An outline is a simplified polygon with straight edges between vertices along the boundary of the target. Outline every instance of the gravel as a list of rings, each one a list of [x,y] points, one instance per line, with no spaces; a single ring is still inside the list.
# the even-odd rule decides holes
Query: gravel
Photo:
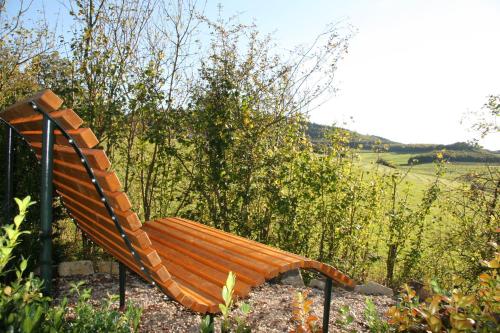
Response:
[[[199,326],[202,316],[186,309],[175,301],[169,299],[156,288],[150,286],[134,274],[127,274],[126,298],[143,309],[140,327],[140,332],[199,332]],[[245,301],[251,305],[252,311],[247,319],[253,332],[288,332],[293,328],[291,319],[293,298],[296,293],[302,291],[309,291],[309,296],[313,303],[314,314],[322,321],[323,305],[323,291],[306,287],[300,288],[274,283],[266,283],[261,286],[253,289]],[[367,332],[368,328],[364,319],[364,313],[366,296],[336,288],[333,289],[330,317],[330,332],[342,332],[346,331]],[[118,276],[100,273],[88,276],[74,277],[58,277],[55,284],[55,295],[56,301],[69,294],[70,282],[85,281],[87,287],[92,287],[92,303],[96,305],[110,294],[118,294]],[[348,305],[354,320],[349,326],[342,328],[334,322],[339,318],[339,310],[343,305]],[[370,296],[381,315],[395,302],[392,298],[385,296]],[[69,297],[69,311],[71,314],[75,301],[75,297]],[[217,330],[219,320],[216,316],[215,322]]]

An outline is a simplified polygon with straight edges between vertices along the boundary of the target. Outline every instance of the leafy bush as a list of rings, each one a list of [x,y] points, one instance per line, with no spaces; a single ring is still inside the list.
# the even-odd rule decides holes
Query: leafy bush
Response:
[[[434,282],[433,287],[434,295],[421,303],[414,290],[405,284],[401,300],[397,305],[390,308],[387,312],[389,319],[388,323],[395,329],[399,331],[430,332],[498,332],[498,313],[500,313],[500,277],[499,273],[500,263],[500,253],[497,252],[493,260],[482,262],[489,270],[479,275],[477,284],[471,292],[467,293],[459,289],[454,289],[450,292],[443,291]]]
[[[388,167],[393,168],[395,169],[396,167],[394,164],[382,158],[378,158],[376,161],[377,164],[383,165]]]
[[[92,306],[89,302],[91,295],[91,288],[80,289],[84,282],[80,282],[71,285],[71,291],[78,295],[78,301],[74,311],[74,317],[68,318],[65,328],[66,331],[78,333],[93,332],[113,332],[122,333],[137,332],[142,310],[129,302],[126,307],[123,313],[113,307],[113,303],[116,303],[118,296],[114,295],[108,295],[108,298],[104,300],[99,308]]]
[[[5,269],[13,257],[13,252],[19,243],[19,237],[30,232],[20,230],[29,206],[34,204],[29,196],[22,200],[15,199],[19,209],[19,213],[14,219],[14,224],[8,224],[3,226],[0,233],[0,298],[0,332],[41,332],[45,333],[68,332],[128,332],[137,331],[141,314],[141,309],[128,304],[124,314],[112,309],[111,304],[116,300],[116,296],[110,297],[102,304],[101,308],[96,309],[89,304],[90,294],[90,289],[85,289],[81,294],[79,290],[80,284],[74,285],[72,289],[79,296],[74,315],[68,319],[67,310],[67,301],[65,297],[58,306],[51,305],[52,299],[42,295],[41,290],[44,282],[30,273],[27,278],[23,276],[28,264],[28,260],[23,258],[19,266],[15,270],[16,279],[8,283],[3,282],[4,277],[9,271]]]
[[[22,278],[28,264],[28,260],[23,258],[19,266],[15,270],[16,279],[10,283],[0,282],[0,327],[7,332],[60,332],[63,325],[63,318],[65,311],[65,303],[58,307],[50,307],[50,297],[44,297],[41,293],[42,281],[34,277],[31,272],[27,278]],[[4,278],[9,271],[5,269],[7,265],[13,258],[13,252],[16,246],[19,242],[19,237],[24,234],[28,234],[28,231],[21,231],[21,226],[25,218],[28,207],[34,204],[29,196],[21,200],[16,198],[15,200],[19,208],[19,213],[14,219],[14,224],[8,224],[3,226],[0,235],[0,278]]]

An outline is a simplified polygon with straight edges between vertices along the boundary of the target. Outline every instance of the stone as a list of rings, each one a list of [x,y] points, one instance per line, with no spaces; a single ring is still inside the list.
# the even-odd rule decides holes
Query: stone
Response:
[[[115,275],[119,274],[119,265],[117,262],[111,261],[99,261],[95,263],[96,271],[96,272],[101,273],[111,274]]]
[[[284,273],[280,276],[280,280],[281,284],[290,285],[296,287],[304,287],[305,285],[303,281],[303,279],[299,269],[293,269],[295,270],[291,270]]]
[[[370,295],[382,295],[391,297],[395,294],[394,293],[392,289],[372,281],[368,281],[368,282],[362,285],[357,285],[354,289],[354,291],[361,294]]]
[[[89,275],[94,274],[94,269],[91,261],[85,260],[80,261],[66,262],[61,262],[58,267],[58,272],[59,276],[85,275]]]
[[[309,283],[309,287],[312,288],[318,289],[320,290],[324,290],[325,288],[325,282],[324,280],[316,279],[311,279]]]

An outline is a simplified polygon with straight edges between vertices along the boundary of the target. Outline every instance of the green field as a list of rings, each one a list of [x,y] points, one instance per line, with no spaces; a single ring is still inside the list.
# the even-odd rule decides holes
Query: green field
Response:
[[[408,173],[406,180],[417,192],[422,192],[428,184],[435,180],[436,166],[432,163],[413,165],[408,165],[407,162],[410,157],[414,156],[414,154],[402,154],[390,152],[378,153],[370,151],[360,151],[359,155],[359,159],[363,167],[367,170],[372,170],[376,169],[380,172],[395,172]],[[460,180],[461,176],[474,172],[478,173],[487,171],[488,167],[498,170],[500,169],[500,164],[492,165],[488,166],[481,163],[472,163],[454,162],[445,164],[445,173],[443,176],[443,184],[451,186],[456,185]],[[393,164],[396,168],[395,169],[375,163],[379,157]]]

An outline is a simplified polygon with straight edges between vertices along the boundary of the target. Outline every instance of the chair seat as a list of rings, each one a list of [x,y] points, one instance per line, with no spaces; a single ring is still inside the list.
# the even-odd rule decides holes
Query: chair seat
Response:
[[[265,245],[195,222],[181,218],[166,218],[145,223],[142,228],[148,235],[152,243],[152,247],[157,251],[163,264],[171,275],[172,280],[176,282],[180,293],[176,295],[170,295],[175,299],[198,312],[219,312],[218,304],[223,303],[221,292],[223,286],[230,271],[235,272],[237,279],[235,290],[235,295],[240,298],[247,297],[251,287],[260,285],[266,280],[273,278],[284,272],[298,268],[314,269],[330,277],[342,285],[349,287],[354,285],[353,281],[331,266]]]

